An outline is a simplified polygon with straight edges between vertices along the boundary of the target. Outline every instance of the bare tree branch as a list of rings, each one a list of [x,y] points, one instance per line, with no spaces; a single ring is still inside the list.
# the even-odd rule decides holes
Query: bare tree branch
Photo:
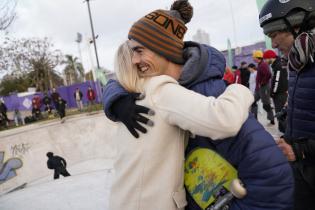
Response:
[[[16,18],[16,13],[15,11],[17,3],[16,0],[1,0],[0,3],[0,31],[7,29],[12,23]]]

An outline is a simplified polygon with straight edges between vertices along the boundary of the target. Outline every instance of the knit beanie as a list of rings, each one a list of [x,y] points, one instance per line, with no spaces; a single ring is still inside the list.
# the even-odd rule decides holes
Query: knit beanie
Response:
[[[263,55],[264,60],[265,59],[270,59],[278,57],[277,56],[277,54],[272,50],[266,50]]]
[[[260,50],[255,50],[252,55],[253,59],[254,58],[262,59],[263,57],[263,52]]]
[[[176,0],[172,5],[170,10],[156,10],[148,14],[133,24],[130,30],[128,35],[128,39],[134,40],[156,53],[174,63],[179,64],[184,64],[183,53],[184,43],[183,39],[188,27],[184,25],[191,20],[193,13],[193,9],[188,0]]]

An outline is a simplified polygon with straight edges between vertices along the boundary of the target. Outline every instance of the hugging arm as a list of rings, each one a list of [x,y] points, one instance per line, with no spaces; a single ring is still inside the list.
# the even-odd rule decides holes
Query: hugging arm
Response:
[[[130,93],[125,90],[116,80],[110,80],[107,84],[104,91],[103,96],[104,111],[106,115],[110,120],[115,121],[119,121],[123,123],[127,128],[132,135],[137,138],[139,137],[138,131],[143,132],[141,133],[146,133],[146,128],[141,124],[148,124],[149,119],[140,114],[152,114],[152,111],[146,107],[142,106],[136,104],[135,101],[139,99],[139,93]]]
[[[212,97],[207,97],[184,88],[180,86],[170,79],[166,81],[162,79],[161,82],[157,81],[155,85],[152,85],[152,93],[154,93],[151,97],[156,107],[161,110],[164,118],[171,124],[176,125],[185,130],[189,130],[191,133],[202,136],[208,137],[212,139],[222,139],[228,137],[235,136],[239,131],[244,122],[248,118],[249,108],[253,101],[253,97],[250,91],[245,86],[239,85],[230,85],[218,98]]]

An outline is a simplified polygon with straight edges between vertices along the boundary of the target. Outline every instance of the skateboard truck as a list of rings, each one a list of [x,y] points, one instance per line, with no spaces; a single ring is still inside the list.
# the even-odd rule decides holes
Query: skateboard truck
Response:
[[[231,192],[226,193],[226,194],[218,199],[214,204],[207,208],[205,209],[208,210],[227,210],[229,209],[229,205],[228,205],[234,197],[238,198],[239,199],[244,198],[247,193],[240,179],[233,179],[230,185],[230,190]]]

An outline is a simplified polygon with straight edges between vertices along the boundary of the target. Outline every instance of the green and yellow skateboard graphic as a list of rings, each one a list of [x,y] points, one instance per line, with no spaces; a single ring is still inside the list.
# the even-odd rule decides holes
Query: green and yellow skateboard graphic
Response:
[[[237,171],[232,165],[216,152],[210,149],[206,148],[197,148],[190,153],[187,158],[185,162],[185,186],[189,193],[198,205],[203,209],[212,209],[211,207],[215,205],[218,199],[231,191],[230,187],[232,181],[237,179]]]

